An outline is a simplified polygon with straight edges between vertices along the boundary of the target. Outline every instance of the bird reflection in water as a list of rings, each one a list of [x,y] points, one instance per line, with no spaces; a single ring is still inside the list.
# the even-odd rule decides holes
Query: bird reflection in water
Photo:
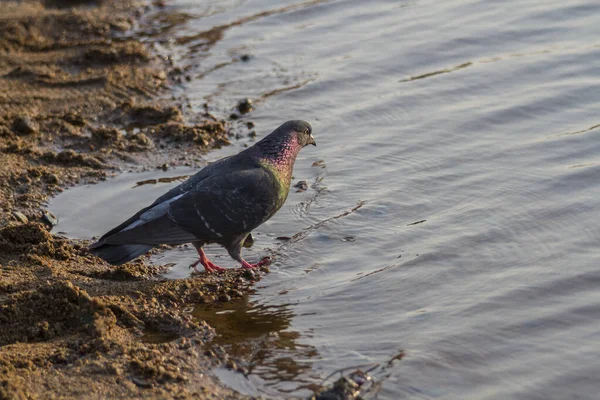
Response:
[[[193,316],[204,321],[216,329],[217,335],[210,346],[222,346],[226,351],[243,369],[246,376],[254,375],[263,381],[264,386],[282,393],[291,393],[304,389],[315,390],[317,386],[314,382],[320,378],[312,373],[312,360],[320,356],[314,347],[299,343],[300,333],[287,330],[294,315],[290,304],[276,305],[265,305],[249,301],[248,295],[242,298],[231,301],[197,305],[193,312]]]

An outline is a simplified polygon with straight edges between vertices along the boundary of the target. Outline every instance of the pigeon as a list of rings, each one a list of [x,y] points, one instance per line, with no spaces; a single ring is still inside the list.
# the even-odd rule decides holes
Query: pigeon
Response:
[[[235,155],[223,158],[205,167],[187,180],[160,197],[156,201],[104,235],[89,247],[91,253],[114,265],[120,265],[146,253],[160,244],[178,244],[191,243],[198,252],[199,260],[189,266],[197,271],[197,265],[201,264],[207,273],[226,270],[210,262],[202,248],[206,244],[217,243],[224,247],[232,258],[240,263],[243,268],[253,268],[269,264],[270,260],[267,256],[256,264],[251,264],[242,258],[241,251],[243,243],[250,232],[271,218],[283,205],[289,193],[294,162],[300,150],[309,144],[316,145],[310,124],[299,119],[286,122],[254,145]]]

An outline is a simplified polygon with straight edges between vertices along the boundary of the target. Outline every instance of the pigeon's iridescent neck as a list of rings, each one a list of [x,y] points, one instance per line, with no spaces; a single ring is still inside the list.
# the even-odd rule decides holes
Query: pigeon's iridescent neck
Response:
[[[277,145],[276,151],[267,152],[262,154],[260,158],[261,164],[270,169],[285,187],[289,187],[291,180],[294,162],[297,156],[302,147],[295,136],[291,136],[288,140]]]

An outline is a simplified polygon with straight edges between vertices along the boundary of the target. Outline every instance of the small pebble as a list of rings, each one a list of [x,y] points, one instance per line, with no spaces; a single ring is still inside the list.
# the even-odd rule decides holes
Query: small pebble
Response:
[[[13,211],[12,214],[13,217],[18,221],[24,224],[27,224],[28,222],[28,218],[22,213],[18,211]]]
[[[211,350],[209,349],[205,351],[204,354],[209,357],[214,358],[216,357],[216,354]]]
[[[298,182],[293,186],[298,189],[297,192],[302,192],[307,190],[308,189],[308,185],[306,181],[304,180]]]
[[[247,99],[240,100],[238,103],[237,108],[241,114],[245,114],[248,113],[253,110],[253,103],[251,99],[249,98],[245,98]]]
[[[144,388],[148,388],[152,386],[149,382],[146,381],[139,378],[133,377],[132,378],[132,382],[138,386]]]
[[[245,54],[240,57],[241,61],[246,62],[250,60],[251,58],[252,57],[248,54]]]
[[[49,184],[57,184],[59,183],[59,179],[57,175],[55,174],[50,174],[46,176],[45,179]]]
[[[230,369],[231,370],[237,370],[237,366],[235,362],[231,360],[228,360],[226,364],[226,368]]]
[[[253,129],[255,127],[255,123],[251,121],[250,121],[246,123],[247,128],[249,129]]]
[[[20,116],[16,118],[13,124],[13,128],[17,134],[30,134],[38,132],[38,127],[36,123],[32,119],[30,116],[24,115],[26,116]]]
[[[41,221],[45,224],[51,228],[57,225],[58,223],[58,218],[51,213],[46,211],[42,216]]]

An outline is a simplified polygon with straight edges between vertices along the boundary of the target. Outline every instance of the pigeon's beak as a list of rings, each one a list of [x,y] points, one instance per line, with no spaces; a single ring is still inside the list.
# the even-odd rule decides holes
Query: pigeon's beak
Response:
[[[316,146],[316,143],[314,138],[312,134],[310,134],[310,139],[309,144],[311,144],[315,146]]]

